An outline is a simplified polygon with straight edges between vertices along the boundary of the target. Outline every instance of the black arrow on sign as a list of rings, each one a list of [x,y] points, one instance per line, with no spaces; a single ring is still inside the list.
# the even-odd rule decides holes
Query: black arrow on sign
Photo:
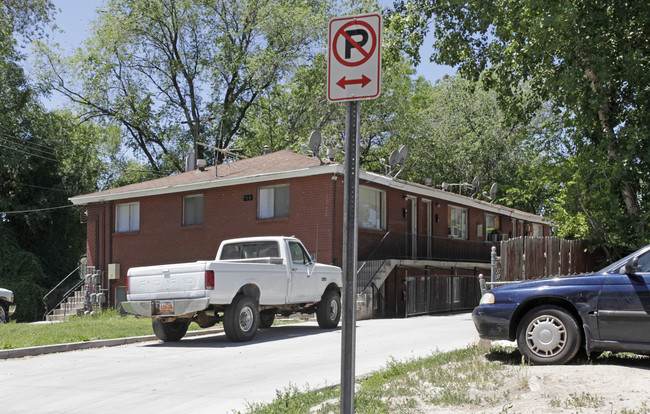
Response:
[[[360,84],[361,84],[361,87],[365,87],[367,84],[371,82],[371,79],[364,75],[363,74],[361,79],[352,79],[346,80],[345,76],[339,80],[336,84],[345,90],[347,85]]]

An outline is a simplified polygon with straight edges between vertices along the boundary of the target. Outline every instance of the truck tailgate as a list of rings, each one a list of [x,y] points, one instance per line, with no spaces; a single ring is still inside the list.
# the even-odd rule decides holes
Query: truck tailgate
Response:
[[[206,261],[199,261],[201,262],[131,268],[128,272],[128,277],[129,289],[128,300],[132,301],[145,300],[187,298],[204,297],[208,295],[205,289],[205,279]]]

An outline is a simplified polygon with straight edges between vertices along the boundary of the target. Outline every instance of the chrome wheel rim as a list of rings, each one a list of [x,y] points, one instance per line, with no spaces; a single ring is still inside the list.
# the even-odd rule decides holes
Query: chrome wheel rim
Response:
[[[339,310],[338,307],[338,302],[334,299],[330,301],[329,310],[329,314],[330,320],[334,320],[337,318]]]
[[[541,358],[549,358],[557,356],[565,349],[567,342],[567,331],[563,322],[555,316],[549,315],[541,315],[531,321],[526,329],[526,342],[527,346],[533,354]]]
[[[241,310],[239,317],[239,325],[242,331],[247,332],[252,328],[254,319],[252,310],[250,307],[246,307]]]

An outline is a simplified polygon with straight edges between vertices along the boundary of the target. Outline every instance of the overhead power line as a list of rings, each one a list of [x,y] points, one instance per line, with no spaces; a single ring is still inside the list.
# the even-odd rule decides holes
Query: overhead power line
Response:
[[[28,213],[46,211],[60,209],[66,208],[75,207],[74,205],[65,205],[67,206],[62,206],[46,208],[36,209],[26,210],[14,211],[10,211],[0,212],[0,215],[13,214],[17,214]]]

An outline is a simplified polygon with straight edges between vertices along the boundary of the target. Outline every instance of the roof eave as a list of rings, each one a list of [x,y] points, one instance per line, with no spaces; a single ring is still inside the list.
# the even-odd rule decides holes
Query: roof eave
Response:
[[[68,199],[75,205],[85,205],[89,204],[151,196],[193,191],[244,184],[263,182],[292,178],[319,175],[324,174],[343,173],[343,167],[338,164],[325,164],[320,166],[301,168],[287,171],[258,174],[240,177],[225,178],[186,184],[180,184],[139,190],[109,193],[107,194],[98,193],[93,195],[85,195],[72,197]]]

